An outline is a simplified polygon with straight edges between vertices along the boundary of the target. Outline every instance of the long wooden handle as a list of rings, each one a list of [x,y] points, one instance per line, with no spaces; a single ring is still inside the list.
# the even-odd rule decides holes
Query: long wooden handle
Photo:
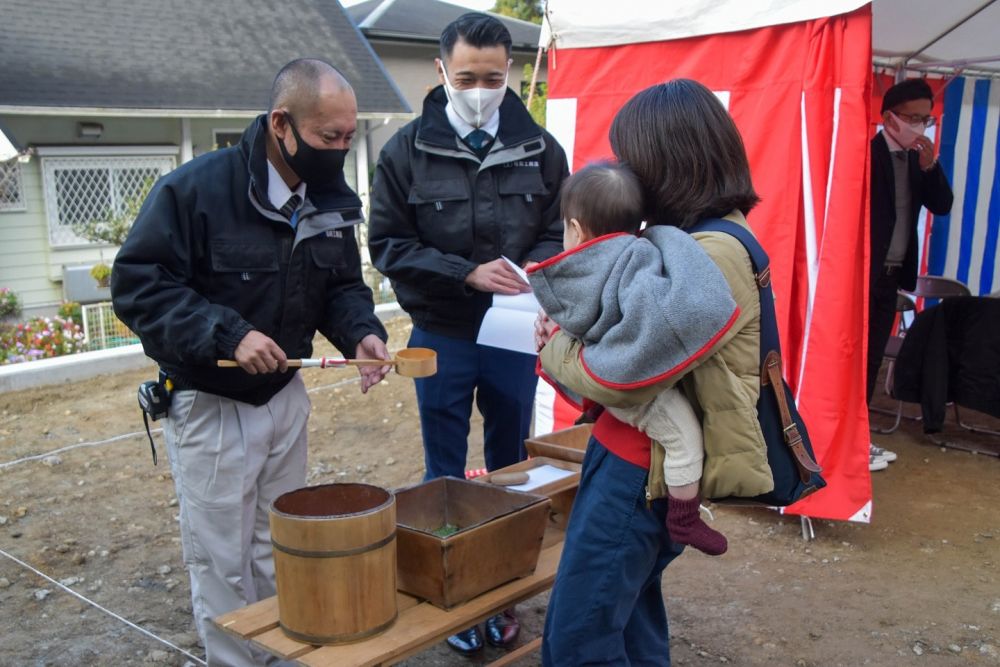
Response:
[[[288,367],[293,368],[307,367],[342,366],[348,365],[355,366],[390,366],[398,364],[398,360],[360,359],[327,359],[291,359],[287,360]],[[231,360],[217,360],[217,367],[230,368],[239,366],[238,362]]]
[[[434,350],[426,348],[405,348],[398,351],[395,358],[390,360],[374,359],[315,358],[311,359],[289,359],[287,363],[288,367],[297,368],[316,367],[321,368],[355,366],[377,367],[382,366],[395,366],[397,374],[407,377],[421,378],[433,375],[437,372],[437,355]],[[215,363],[219,367],[229,368],[238,367],[238,363],[233,360],[219,360]]]

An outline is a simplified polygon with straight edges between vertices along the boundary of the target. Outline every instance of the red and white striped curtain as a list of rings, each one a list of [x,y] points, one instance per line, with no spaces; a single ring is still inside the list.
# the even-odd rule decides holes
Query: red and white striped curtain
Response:
[[[556,49],[549,57],[549,127],[568,150],[574,170],[592,160],[611,157],[607,131],[616,111],[636,92],[654,84],[680,77],[696,79],[714,91],[728,108],[742,134],[761,203],[748,218],[770,257],[786,377],[795,392],[829,487],[787,510],[816,517],[870,521],[871,491],[868,467],[868,422],[864,396],[866,348],[869,106],[871,98],[871,5],[847,14],[724,34],[608,47]],[[554,428],[566,425],[556,418]]]

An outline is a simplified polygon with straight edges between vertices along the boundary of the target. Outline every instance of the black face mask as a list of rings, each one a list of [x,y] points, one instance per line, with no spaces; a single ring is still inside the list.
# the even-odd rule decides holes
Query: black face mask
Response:
[[[296,155],[291,155],[286,148],[283,140],[279,140],[279,146],[285,162],[306,184],[309,192],[320,193],[339,189],[344,181],[343,168],[348,149],[318,149],[306,143],[298,132],[290,114],[285,113],[285,118],[296,140],[297,150]]]

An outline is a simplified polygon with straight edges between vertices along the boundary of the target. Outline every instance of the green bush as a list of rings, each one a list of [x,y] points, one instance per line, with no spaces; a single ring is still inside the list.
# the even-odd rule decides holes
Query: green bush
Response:
[[[72,320],[77,323],[82,323],[82,308],[80,303],[72,301],[63,301],[58,309],[58,316],[67,320]]]
[[[0,290],[0,318],[17,317],[21,312],[21,302],[15,291],[3,286]]]

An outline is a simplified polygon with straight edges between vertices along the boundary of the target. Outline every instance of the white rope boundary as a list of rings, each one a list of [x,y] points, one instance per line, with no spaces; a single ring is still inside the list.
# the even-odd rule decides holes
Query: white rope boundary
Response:
[[[165,639],[160,637],[76,592],[72,589],[1,549],[0,554],[20,565],[54,585],[67,592],[87,604],[116,619],[156,641],[186,656],[200,665],[208,665],[205,661]]]
[[[95,447],[145,435],[145,431],[137,431],[112,437],[104,440],[79,443],[66,446],[44,453],[29,456],[0,464],[0,470],[15,466],[27,462],[45,459],[50,456],[81,448]],[[322,390],[334,388],[359,382],[361,377],[353,377],[331,384],[318,386],[308,389],[307,394]],[[162,428],[151,429],[150,434],[162,433]]]
[[[5,551],[0,548],[0,554],[29,570],[56,586],[104,613],[141,632],[151,638],[190,658],[200,665],[208,665],[205,661],[164,639],[156,635],[87,598]],[[12,461],[0,464],[0,470],[20,464],[41,459],[64,452],[87,447],[94,447],[121,441],[143,435],[146,431],[138,431],[112,437],[104,440],[79,443],[62,447],[45,453],[28,456]],[[360,382],[361,377],[354,377],[337,382],[307,389],[307,394]],[[162,428],[150,430],[150,433],[162,433]]]

